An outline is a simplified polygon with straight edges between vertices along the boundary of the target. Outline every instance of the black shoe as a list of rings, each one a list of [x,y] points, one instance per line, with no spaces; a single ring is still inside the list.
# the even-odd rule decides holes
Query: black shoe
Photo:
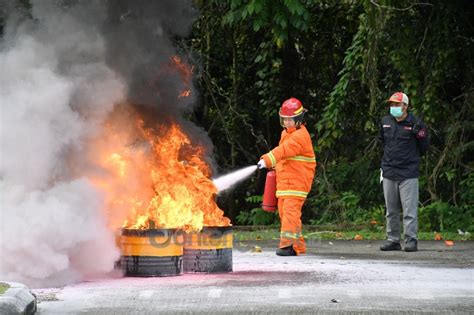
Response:
[[[276,251],[276,255],[283,256],[297,256],[296,252],[295,251],[292,246],[287,246],[289,247],[279,248]]]
[[[380,248],[381,251],[388,251],[401,250],[401,245],[398,243],[397,243],[390,241],[387,240]]]
[[[417,240],[415,239],[410,238],[405,241],[406,245],[404,247],[404,251],[407,252],[416,252],[418,250],[417,247]]]

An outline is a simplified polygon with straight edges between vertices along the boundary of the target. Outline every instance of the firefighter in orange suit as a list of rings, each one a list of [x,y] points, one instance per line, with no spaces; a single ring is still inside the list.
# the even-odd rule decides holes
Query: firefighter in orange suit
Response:
[[[304,115],[307,110],[303,108],[302,104],[297,98],[291,98],[283,102],[279,112],[280,122],[284,129],[281,134],[279,145],[269,152],[261,157],[258,163],[258,168],[275,168],[276,172],[278,208],[281,223],[280,244],[275,254],[282,256],[294,256],[306,253],[306,246],[302,235],[301,212],[304,202],[311,188],[316,168],[316,161],[313,146],[310,135],[304,125]]]

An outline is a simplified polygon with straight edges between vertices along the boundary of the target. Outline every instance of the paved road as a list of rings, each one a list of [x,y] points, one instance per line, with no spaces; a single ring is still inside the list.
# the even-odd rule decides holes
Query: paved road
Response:
[[[279,257],[274,254],[275,241],[267,242],[249,242],[236,244],[234,250],[234,272],[225,274],[202,275],[196,274],[162,278],[124,278],[112,273],[108,278],[96,279],[62,288],[34,289],[39,301],[38,308],[39,314],[118,314],[195,313],[282,313],[286,314],[319,313],[376,314],[436,313],[469,314],[474,312],[474,242],[458,242],[452,247],[447,247],[441,242],[422,242],[417,253],[394,252],[379,252],[378,247],[382,242],[354,241],[321,241],[309,244],[308,255],[297,257]],[[262,252],[251,252],[255,245],[262,247]]]

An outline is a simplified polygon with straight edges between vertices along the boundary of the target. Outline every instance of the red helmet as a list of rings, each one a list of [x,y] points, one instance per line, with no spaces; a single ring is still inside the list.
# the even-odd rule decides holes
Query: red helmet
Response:
[[[290,98],[283,102],[279,113],[280,117],[294,117],[304,112],[304,109],[301,102],[298,99],[294,98]]]
[[[303,108],[301,101],[295,98],[290,98],[283,102],[279,112],[280,119],[280,123],[282,127],[285,127],[284,122],[284,118],[292,118],[294,121],[297,128],[303,123],[304,114],[307,110]]]

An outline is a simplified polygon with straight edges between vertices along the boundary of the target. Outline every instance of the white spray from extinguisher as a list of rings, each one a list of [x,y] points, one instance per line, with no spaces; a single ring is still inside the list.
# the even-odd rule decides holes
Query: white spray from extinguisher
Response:
[[[225,175],[219,177],[212,180],[214,184],[217,188],[219,193],[229,188],[238,182],[245,179],[246,178],[256,171],[257,167],[256,165],[252,165],[235,171]]]

